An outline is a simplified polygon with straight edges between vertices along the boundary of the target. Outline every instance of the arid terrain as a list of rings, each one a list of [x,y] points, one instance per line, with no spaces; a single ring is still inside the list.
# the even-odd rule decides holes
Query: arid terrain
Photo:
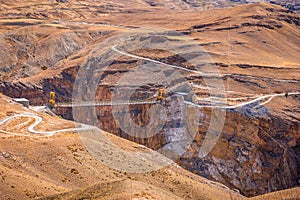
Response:
[[[159,199],[218,199],[224,197],[230,199],[231,196],[235,198],[242,197],[235,192],[230,191],[227,187],[192,174],[181,168],[175,164],[167,168],[154,172],[142,174],[132,174],[111,169],[100,162],[90,155],[77,134],[73,132],[67,132],[53,136],[36,135],[29,133],[27,129],[29,125],[33,123],[33,120],[27,117],[20,117],[1,125],[1,152],[0,156],[1,162],[0,170],[1,178],[0,190],[2,199],[83,199]],[[70,128],[74,127],[74,123],[60,119],[56,116],[52,116],[45,113],[39,113],[12,102],[10,98],[1,95],[1,107],[0,120],[13,115],[25,113],[33,115],[38,115],[42,117],[44,121],[37,127],[38,130],[47,131]],[[137,144],[115,136],[105,133],[115,143],[122,143],[122,146],[129,151],[150,151],[143,147]]]
[[[90,1],[40,1],[1,1],[0,16],[0,121],[0,199],[219,199],[300,199],[300,166],[300,16],[283,6],[263,2],[251,4],[247,1],[135,1]],[[184,153],[178,153],[170,166],[144,174],[121,172],[111,168],[96,158],[74,127],[81,128],[83,132],[90,132],[89,127],[78,123],[88,124],[99,127],[105,136],[122,149],[131,152],[151,152],[170,145],[176,146],[173,140],[183,131],[188,132],[192,138]],[[124,91],[129,92],[132,87],[137,87],[129,98],[134,104],[127,106],[129,115],[124,117],[125,109],[115,106]],[[43,107],[48,105],[50,91],[56,92],[56,107],[51,111]],[[11,98],[28,98],[32,107],[27,108],[12,102]],[[166,121],[155,136],[147,127],[153,123],[160,125],[161,118]],[[166,87],[165,99],[161,102],[156,101],[157,93],[162,87]],[[148,112],[158,106],[165,106],[166,115]],[[123,156],[100,144],[108,155],[116,155],[119,161]],[[130,123],[129,117],[137,126],[124,130],[123,126]],[[131,163],[134,169],[143,157],[139,157]],[[159,159],[164,160],[171,155],[164,151]],[[122,123],[115,121],[119,113]],[[142,129],[147,137],[140,137]],[[158,164],[150,159],[149,165]],[[79,104],[84,100],[85,106]],[[68,131],[55,132],[64,129]]]

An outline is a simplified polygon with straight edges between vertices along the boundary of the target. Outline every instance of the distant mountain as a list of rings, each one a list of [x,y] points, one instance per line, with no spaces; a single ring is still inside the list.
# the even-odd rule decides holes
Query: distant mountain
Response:
[[[272,1],[267,1],[273,4],[281,5],[282,6],[288,8],[288,9],[297,13],[300,14],[300,0],[270,0]]]
[[[152,6],[167,6],[173,4],[173,8],[178,7],[185,8],[190,7],[207,9],[210,8],[221,8],[234,6],[242,4],[248,4],[262,2],[267,2],[283,6],[293,11],[299,10],[300,5],[300,1],[298,0],[217,0],[219,1],[211,0],[176,0],[172,1],[164,0],[163,1],[159,0],[145,0],[145,2]]]
[[[58,11],[56,6],[64,8],[65,10],[69,10],[70,7],[76,9],[75,15],[82,15],[79,13],[84,13],[88,11],[92,11],[92,15],[96,15],[100,13],[125,12],[147,11],[153,9],[160,9],[183,10],[209,10],[217,8],[221,8],[232,7],[239,5],[256,3],[261,2],[267,2],[275,4],[280,5],[298,13],[300,13],[300,0],[216,0],[148,0],[129,0],[125,1],[117,0],[104,1],[96,0],[74,1],[68,0],[32,0],[29,2],[24,2],[20,0],[10,1],[12,0],[4,1],[0,1],[1,6],[0,9],[0,13],[5,14],[0,17],[9,18],[20,17],[21,13],[28,12],[28,8],[37,4],[39,9],[36,9],[36,12],[40,12],[45,11],[50,9],[53,10],[51,14],[56,15]],[[12,12],[11,8],[17,8],[17,11]],[[61,17],[67,14],[62,12]],[[70,17],[73,18],[74,16]]]

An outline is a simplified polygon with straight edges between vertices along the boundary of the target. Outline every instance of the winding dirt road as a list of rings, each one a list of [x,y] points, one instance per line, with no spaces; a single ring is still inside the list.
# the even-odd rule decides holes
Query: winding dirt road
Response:
[[[256,98],[255,99],[235,105],[229,106],[223,106],[205,105],[201,105],[195,104],[191,102],[185,101],[185,103],[191,105],[199,107],[209,107],[213,108],[230,109],[238,108],[258,102],[263,101],[264,102],[259,103],[259,105],[264,105],[268,103],[275,97],[285,96],[286,94],[284,93],[280,93],[282,94],[273,94],[265,95],[258,97],[246,97],[250,99],[252,98]],[[137,59],[143,60],[163,65],[171,67],[177,69],[183,70],[185,71],[194,73],[207,76],[207,75],[214,76],[217,74],[205,73],[195,70],[193,70],[178,66],[164,63],[159,61],[148,58],[143,57],[131,54],[127,52],[122,51],[118,49],[117,50],[117,45],[115,45],[111,47],[112,50],[122,55],[123,55]],[[276,81],[287,82],[297,82],[299,81],[290,80],[286,80],[276,79]],[[300,93],[300,92],[292,92],[288,94],[291,95],[299,95]],[[252,77],[251,75],[251,78],[255,78],[263,80],[267,78],[259,77]],[[223,74],[218,76],[220,76],[220,77],[232,75],[233,74]],[[244,98],[245,97],[241,98],[235,98],[236,100],[240,100]],[[210,89],[210,87],[204,87],[203,89]],[[202,88],[202,86],[198,86],[196,87],[201,87]],[[267,100],[265,101],[262,100]]]
[[[39,131],[35,129],[43,120],[42,118],[36,115],[30,114],[21,114],[13,116],[4,119],[0,121],[0,125],[1,125],[7,122],[16,118],[23,117],[31,118],[35,119],[35,122],[31,125],[29,126],[27,130],[31,133],[33,134],[37,134],[45,136],[53,136],[54,134],[66,132],[77,132],[90,130],[95,129],[95,127],[83,124],[80,124],[78,128],[72,128],[59,130],[53,131]],[[2,132],[15,135],[21,135],[19,134],[13,133],[1,130],[1,132]],[[21,134],[23,135],[21,136],[29,136],[27,135]]]
[[[203,108],[204,107],[214,108],[229,109],[233,109],[241,107],[252,104],[262,101],[263,101],[264,102],[259,103],[259,105],[264,105],[268,103],[275,97],[282,97],[286,95],[285,93],[280,93],[282,94],[271,94],[262,96],[246,102],[241,103],[236,105],[230,106],[223,106],[205,105],[201,105],[195,104],[191,102],[187,101],[185,101],[185,103],[190,105]],[[291,92],[293,93],[289,93],[289,95],[300,95],[300,92]],[[265,101],[262,100],[267,100]]]
[[[115,45],[111,47],[112,50],[122,55],[137,59],[142,60],[143,60],[166,66],[173,67],[171,68],[179,69],[184,71],[189,72],[200,75],[204,77],[208,77],[221,78],[229,76],[230,77],[243,77],[260,80],[266,81],[270,81],[271,79],[269,78],[252,76],[248,75],[238,74],[223,74],[207,72],[203,72],[195,70],[189,69],[183,67],[165,63],[159,61],[144,57],[139,56],[122,51],[117,48],[117,45]],[[278,79],[272,79],[273,81],[280,82],[295,83],[299,83],[300,81],[298,80]]]

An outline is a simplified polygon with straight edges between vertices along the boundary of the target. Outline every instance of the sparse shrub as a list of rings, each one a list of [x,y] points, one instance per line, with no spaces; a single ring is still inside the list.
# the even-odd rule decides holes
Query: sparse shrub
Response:
[[[41,69],[43,70],[47,70],[49,68],[46,66],[42,66]]]
[[[76,175],[80,173],[79,172],[77,169],[72,168],[71,171],[71,173],[76,174]]]

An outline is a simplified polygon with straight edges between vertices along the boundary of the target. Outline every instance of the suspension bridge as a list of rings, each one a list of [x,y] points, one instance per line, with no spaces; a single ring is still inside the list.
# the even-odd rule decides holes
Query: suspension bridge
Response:
[[[69,99],[73,101],[69,102],[56,102],[56,95],[58,95],[54,92],[50,92],[49,105],[50,107],[55,108],[65,108],[84,107],[103,106],[113,106],[132,105],[151,105],[160,103],[164,100],[165,96],[165,89],[159,89],[158,92],[158,96],[157,94],[156,100],[151,100],[139,99],[137,98],[128,100],[120,101],[75,101],[71,98],[60,95],[61,96]]]
[[[156,104],[160,102],[156,101],[131,101],[117,102],[113,101],[107,102],[94,102],[96,101],[90,102],[86,102],[86,101],[84,102],[73,102],[61,103],[57,103],[53,106],[55,107],[59,107],[63,108],[70,107],[84,107],[101,106],[114,106],[131,105],[137,105]]]

